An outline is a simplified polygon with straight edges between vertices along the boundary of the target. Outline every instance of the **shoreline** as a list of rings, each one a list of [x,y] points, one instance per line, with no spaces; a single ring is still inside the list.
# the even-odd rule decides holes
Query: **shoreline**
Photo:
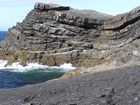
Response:
[[[49,66],[43,65],[36,63],[27,63],[27,65],[25,66],[21,65],[19,62],[15,62],[10,65],[6,64],[9,62],[7,61],[0,60],[0,76],[1,74],[0,81],[0,89],[7,89],[19,87],[24,86],[31,84],[35,84],[40,83],[54,79],[59,78],[67,72],[72,70],[76,68],[71,65],[73,64],[67,63],[62,64],[64,65],[56,66]]]
[[[112,104],[125,104],[130,105],[134,104],[137,105],[139,102],[139,98],[140,98],[138,94],[140,82],[139,83],[140,75],[139,77],[140,71],[140,66],[132,66],[134,67],[129,67],[108,71],[97,73],[92,73],[84,75],[81,75],[64,79],[48,82],[32,85],[22,87],[13,89],[1,90],[0,91],[1,92],[0,97],[0,101],[2,105],[16,105],[14,104],[23,105],[27,105],[25,104],[34,105],[40,105],[38,104],[45,105],[53,105],[51,104],[58,105],[67,104],[84,105],[97,104],[101,103],[105,105]]]

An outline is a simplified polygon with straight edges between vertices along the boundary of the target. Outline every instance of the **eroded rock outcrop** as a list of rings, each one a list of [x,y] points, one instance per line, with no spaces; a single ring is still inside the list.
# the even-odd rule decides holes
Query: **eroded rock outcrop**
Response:
[[[106,14],[101,13],[91,10],[79,10],[68,7],[56,5],[57,4],[50,4],[36,3],[33,10],[29,12],[21,24],[18,22],[15,26],[9,29],[8,34],[4,41],[1,44],[1,50],[0,57],[4,59],[9,59],[9,62],[18,61],[22,63],[29,62],[39,62],[43,64],[50,65],[59,65],[66,62],[69,62],[73,64],[78,67],[95,67],[102,69],[120,66],[127,66],[131,64],[139,65],[140,57],[139,53],[140,49],[139,39],[140,35],[140,18],[139,20],[140,14],[140,6],[131,11],[127,13],[115,16],[114,17]]]

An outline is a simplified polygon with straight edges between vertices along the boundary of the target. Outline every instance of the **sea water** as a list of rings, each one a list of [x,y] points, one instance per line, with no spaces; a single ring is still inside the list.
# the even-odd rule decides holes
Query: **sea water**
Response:
[[[70,70],[72,70],[76,68],[71,65],[73,64],[66,64],[68,63],[62,64],[64,65],[50,67],[50,66],[43,65],[36,63],[27,63],[27,66],[23,66],[18,62],[12,63],[11,65],[7,65],[8,61],[6,60],[0,60],[0,89],[14,88],[23,86],[33,84],[44,82],[48,80],[54,79],[62,76],[62,75]],[[5,37],[7,33],[7,32],[2,31],[2,33],[0,30],[0,41],[2,41]]]
[[[0,31],[0,41],[4,40],[5,36],[6,38],[7,32],[7,31]]]

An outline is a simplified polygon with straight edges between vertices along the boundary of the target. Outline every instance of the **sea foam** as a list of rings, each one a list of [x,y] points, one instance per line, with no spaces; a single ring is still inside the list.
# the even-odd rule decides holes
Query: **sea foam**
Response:
[[[27,63],[27,65],[25,66],[22,65],[18,62],[12,63],[11,65],[7,65],[8,61],[6,60],[2,61],[4,60],[0,60],[0,70],[7,70],[11,72],[26,72],[36,70],[42,70],[47,72],[52,71],[64,72],[68,72],[68,71],[76,69],[76,68],[71,65],[73,64],[67,63],[62,64],[64,65],[56,66],[49,66],[36,63]]]

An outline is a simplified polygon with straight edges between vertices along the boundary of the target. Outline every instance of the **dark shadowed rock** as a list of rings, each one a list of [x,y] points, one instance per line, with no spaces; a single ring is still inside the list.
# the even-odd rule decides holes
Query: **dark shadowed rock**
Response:
[[[59,11],[70,10],[70,7],[61,6],[56,4],[52,4],[51,2],[51,4],[37,3],[36,3],[34,7],[35,9],[40,10],[48,11],[49,10],[54,10]]]

